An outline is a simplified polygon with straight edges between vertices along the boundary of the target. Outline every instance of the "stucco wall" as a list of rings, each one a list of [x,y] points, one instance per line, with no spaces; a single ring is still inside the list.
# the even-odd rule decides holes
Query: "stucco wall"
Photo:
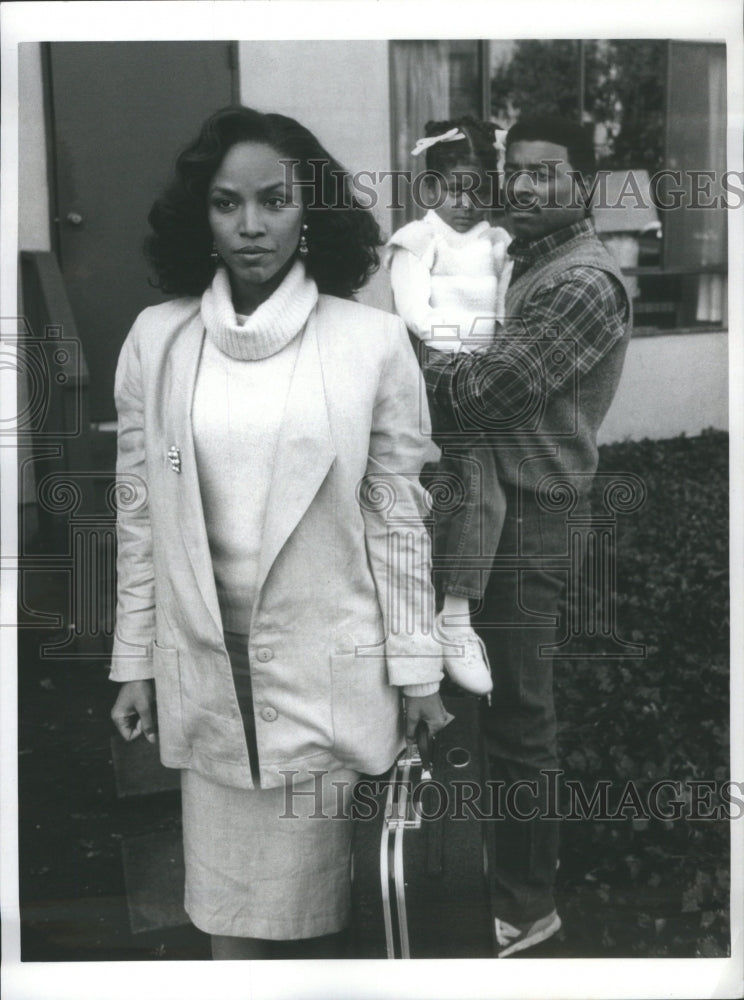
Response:
[[[599,443],[648,437],[662,439],[682,434],[695,435],[708,428],[726,429],[728,425],[728,336],[724,333],[694,333],[663,336],[638,337],[631,340],[622,377],[616,396],[599,433]]]
[[[344,41],[282,41],[242,41],[238,47],[241,103],[266,111],[278,112],[295,118],[315,133],[333,156],[352,172],[363,170],[378,172],[390,168],[389,95],[387,40]],[[384,274],[377,274],[359,296],[361,301],[383,308],[390,308],[389,287]],[[375,213],[385,233],[390,231],[389,212],[380,206]]]

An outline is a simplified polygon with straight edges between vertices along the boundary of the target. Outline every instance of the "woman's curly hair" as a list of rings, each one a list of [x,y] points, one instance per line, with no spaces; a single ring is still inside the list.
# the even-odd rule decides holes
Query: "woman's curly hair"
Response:
[[[253,141],[275,148],[281,160],[294,161],[294,179],[300,190],[306,213],[308,254],[304,259],[308,274],[316,281],[320,292],[349,299],[379,266],[377,248],[383,243],[379,226],[369,210],[361,207],[353,194],[349,173],[328,153],[313,134],[293,119],[279,114],[265,114],[243,106],[230,106],[217,111],[204,123],[197,138],[178,155],[174,178],[153,206],[147,218],[153,231],[145,240],[145,252],[157,276],[156,287],[169,294],[200,296],[212,281],[216,267],[210,255],[213,239],[208,220],[208,187],[229,149],[238,142]]]
[[[425,137],[440,136],[454,128],[459,129],[465,137],[464,139],[435,144],[426,150],[426,166],[428,171],[445,174],[461,163],[476,162],[488,170],[497,170],[497,154],[494,145],[496,131],[502,127],[497,124],[479,120],[471,116],[467,115],[449,120],[426,122],[425,129]]]

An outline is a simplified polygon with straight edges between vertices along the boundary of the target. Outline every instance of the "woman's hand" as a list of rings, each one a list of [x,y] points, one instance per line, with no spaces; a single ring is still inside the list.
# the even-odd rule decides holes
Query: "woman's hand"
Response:
[[[454,719],[444,706],[438,693],[421,697],[413,697],[409,696],[405,697],[406,713],[406,739],[414,742],[417,724],[421,720],[425,721],[428,725],[432,737]]]
[[[149,743],[157,742],[157,729],[154,684],[152,680],[136,680],[123,683],[111,712],[111,718],[122,737],[127,741],[131,741],[144,734]]]

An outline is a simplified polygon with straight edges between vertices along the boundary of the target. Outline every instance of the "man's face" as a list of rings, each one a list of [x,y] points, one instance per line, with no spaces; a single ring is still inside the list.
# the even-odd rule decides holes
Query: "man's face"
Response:
[[[507,147],[504,170],[506,203],[506,212],[515,236],[532,241],[551,234],[584,218],[586,214],[576,182],[568,175],[572,170],[566,147],[549,141],[516,141]]]

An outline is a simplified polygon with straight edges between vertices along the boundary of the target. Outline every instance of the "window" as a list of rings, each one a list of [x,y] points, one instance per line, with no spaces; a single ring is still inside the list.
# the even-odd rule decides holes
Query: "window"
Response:
[[[470,114],[509,126],[523,114],[556,113],[579,119],[593,131],[601,182],[594,217],[598,232],[621,264],[634,300],[636,330],[716,328],[726,325],[726,203],[736,205],[741,184],[734,181],[729,194],[724,187],[726,124],[726,52],[724,43],[654,40],[532,40],[401,41],[391,42],[392,123],[397,169],[417,169],[409,152],[427,120]],[[410,202],[395,221],[396,226],[417,213]]]

